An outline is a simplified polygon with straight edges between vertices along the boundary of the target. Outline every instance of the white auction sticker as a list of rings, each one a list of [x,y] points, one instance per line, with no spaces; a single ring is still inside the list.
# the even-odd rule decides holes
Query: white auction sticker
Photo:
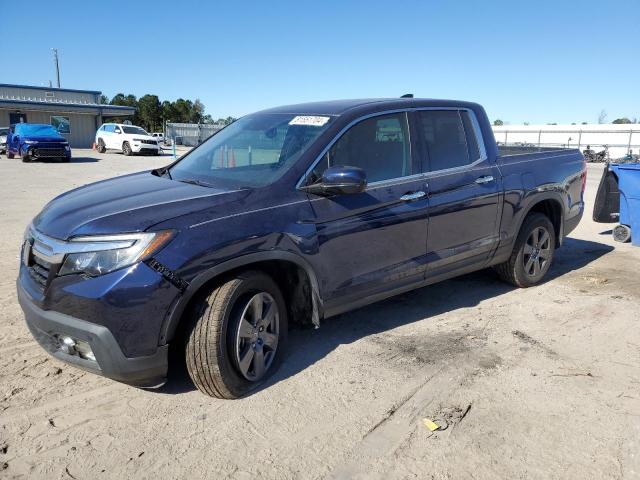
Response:
[[[330,117],[324,116],[295,116],[289,123],[289,125],[293,125],[314,126],[318,127],[323,126],[330,120]]]

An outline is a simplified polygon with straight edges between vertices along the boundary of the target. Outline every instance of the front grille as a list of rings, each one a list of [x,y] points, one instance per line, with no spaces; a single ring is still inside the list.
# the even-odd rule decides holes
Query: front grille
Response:
[[[37,148],[32,151],[32,155],[35,157],[47,158],[52,157],[61,157],[65,155],[65,152],[63,148]]]
[[[157,141],[153,140],[142,140],[142,143],[145,144],[157,145]]]
[[[52,264],[41,258],[38,255],[31,247],[26,247],[32,250],[26,254],[26,264],[27,270],[31,278],[40,286],[40,290],[43,291],[46,286],[52,266]]]

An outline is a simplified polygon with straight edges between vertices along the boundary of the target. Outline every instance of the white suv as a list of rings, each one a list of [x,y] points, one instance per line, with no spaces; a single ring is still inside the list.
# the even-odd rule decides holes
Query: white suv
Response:
[[[157,132],[159,133],[152,133],[152,136],[157,140],[159,145],[165,143],[165,138],[163,133],[161,132]]]
[[[103,153],[108,149],[118,150],[128,156],[137,153],[159,155],[161,150],[156,139],[140,127],[131,125],[107,123],[102,125],[96,133],[95,142],[98,152]]]

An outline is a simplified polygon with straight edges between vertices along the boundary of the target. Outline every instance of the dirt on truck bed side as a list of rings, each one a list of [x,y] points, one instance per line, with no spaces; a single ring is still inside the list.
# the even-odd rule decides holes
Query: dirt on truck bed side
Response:
[[[159,391],[138,390],[76,369],[50,358],[30,337],[17,302],[15,287],[21,239],[26,225],[50,198],[75,186],[111,176],[165,165],[171,158],[128,157],[75,150],[72,164],[23,163],[1,157],[0,259],[3,273],[0,283],[0,478],[256,478],[577,478],[582,479],[637,478],[640,474],[640,248],[613,242],[607,225],[592,223],[590,215],[602,165],[589,165],[586,212],[581,223],[558,252],[547,282],[538,287],[519,290],[500,282],[490,269],[424,288],[326,321],[319,330],[300,329],[290,332],[290,354],[267,387],[240,401],[213,400],[195,391],[184,371],[173,369],[169,383]],[[425,417],[447,428],[431,432],[422,421]]]

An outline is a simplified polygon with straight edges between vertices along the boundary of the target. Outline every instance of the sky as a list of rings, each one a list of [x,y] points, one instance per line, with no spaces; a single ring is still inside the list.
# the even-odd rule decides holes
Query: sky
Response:
[[[213,118],[242,115],[268,107],[309,101],[349,98],[394,97],[411,92],[416,97],[468,100],[482,103],[491,119],[501,118],[506,123],[595,122],[604,108],[608,123],[619,117],[640,118],[640,0],[569,0],[345,1],[272,0],[268,1],[128,1],[108,2],[29,0],[28,8],[34,15],[22,12],[23,4],[14,0],[0,0],[4,52],[0,75],[0,83],[47,85],[55,76],[51,47],[59,50],[62,87],[99,90],[109,97],[119,92],[140,96],[149,93],[167,100],[199,98]]]

